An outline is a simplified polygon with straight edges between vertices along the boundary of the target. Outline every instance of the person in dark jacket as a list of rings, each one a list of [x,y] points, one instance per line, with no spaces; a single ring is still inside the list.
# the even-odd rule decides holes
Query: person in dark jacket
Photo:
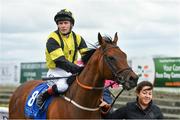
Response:
[[[105,116],[103,117],[106,119],[163,119],[163,115],[160,109],[157,105],[153,103],[152,97],[153,87],[152,83],[151,83],[148,81],[143,81],[139,83],[136,88],[136,93],[137,97],[136,101],[132,102],[128,102],[125,106],[117,109],[116,111],[109,113]]]

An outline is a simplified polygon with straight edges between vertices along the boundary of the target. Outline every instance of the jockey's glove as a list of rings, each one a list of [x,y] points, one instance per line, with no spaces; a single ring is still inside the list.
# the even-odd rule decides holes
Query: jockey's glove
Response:
[[[82,73],[80,72],[85,68],[82,66],[80,67],[79,68],[78,73]]]
[[[81,67],[78,67],[80,66],[73,64],[75,65],[71,66],[71,73],[74,74],[79,73],[81,69]]]

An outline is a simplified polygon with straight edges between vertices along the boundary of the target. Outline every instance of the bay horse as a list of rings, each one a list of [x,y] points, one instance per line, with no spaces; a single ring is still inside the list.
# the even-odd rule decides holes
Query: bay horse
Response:
[[[69,88],[67,92],[65,93],[64,97],[60,96],[54,97],[48,108],[46,115],[48,119],[53,119],[74,118],[78,119],[79,118],[90,119],[97,118],[101,118],[101,113],[99,105],[100,105],[100,100],[102,97],[105,79],[110,79],[116,81],[120,81],[124,89],[128,90],[136,86],[137,84],[138,77],[128,65],[127,61],[127,57],[125,53],[117,46],[118,36],[116,32],[113,40],[108,42],[102,37],[100,33],[98,33],[98,42],[100,46],[95,48],[89,57],[82,62],[86,62],[86,66],[82,71],[76,78],[76,79]],[[41,80],[33,80],[25,83],[21,85],[16,89],[11,98],[9,104],[9,119],[26,119],[24,112],[24,108],[27,97],[30,92],[38,85],[45,81]]]

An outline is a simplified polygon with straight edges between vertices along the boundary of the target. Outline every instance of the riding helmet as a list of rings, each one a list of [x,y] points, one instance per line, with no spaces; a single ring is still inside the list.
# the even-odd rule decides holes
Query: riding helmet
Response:
[[[66,9],[63,9],[57,13],[54,18],[54,20],[56,23],[57,25],[58,21],[62,21],[67,20],[69,21],[74,25],[75,22],[72,12]]]

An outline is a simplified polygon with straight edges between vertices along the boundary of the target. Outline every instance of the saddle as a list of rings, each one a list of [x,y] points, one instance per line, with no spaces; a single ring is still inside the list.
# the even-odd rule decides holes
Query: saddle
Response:
[[[45,83],[42,83],[35,87],[32,91],[28,96],[28,100],[27,98],[24,109],[25,113],[25,115],[27,118],[38,119],[46,119],[46,114],[48,107],[52,100],[53,96],[49,97],[44,103],[42,107],[43,108],[39,108],[36,103],[36,98],[39,94],[43,92],[49,87],[47,83],[48,82],[43,82]]]

